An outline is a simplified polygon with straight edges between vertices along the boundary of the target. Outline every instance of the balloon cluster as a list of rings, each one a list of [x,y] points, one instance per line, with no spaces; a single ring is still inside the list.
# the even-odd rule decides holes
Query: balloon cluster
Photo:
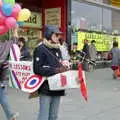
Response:
[[[16,3],[15,4],[15,0],[0,0],[0,35],[6,34],[5,33],[9,30],[15,27],[17,23],[20,23],[28,20],[31,15],[31,13],[28,9],[24,8],[22,9],[20,5]]]

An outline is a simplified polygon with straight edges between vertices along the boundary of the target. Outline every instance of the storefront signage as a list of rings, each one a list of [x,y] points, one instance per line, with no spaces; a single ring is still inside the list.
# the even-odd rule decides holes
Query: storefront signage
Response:
[[[75,42],[79,43],[78,44],[78,50],[81,50],[82,49],[84,44],[84,40],[87,39],[89,44],[90,44],[92,40],[95,40],[96,41],[96,45],[97,51],[108,51],[112,48],[113,38],[113,37],[117,38],[116,39],[119,43],[120,45],[120,36],[115,36],[110,35],[106,34],[102,34],[93,32],[94,33],[81,32],[77,32],[73,34],[72,40],[72,44]]]
[[[36,12],[32,12],[31,17],[24,23],[24,27],[38,28],[42,28],[42,15],[41,14]]]
[[[118,0],[111,0],[112,7],[113,6],[120,7],[120,1]]]
[[[61,27],[61,8],[49,8],[51,9],[46,9],[45,12],[45,25],[56,25],[60,27]]]

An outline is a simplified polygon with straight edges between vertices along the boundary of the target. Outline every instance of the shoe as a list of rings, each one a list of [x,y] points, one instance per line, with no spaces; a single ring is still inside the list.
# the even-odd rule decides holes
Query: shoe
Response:
[[[19,113],[14,113],[11,118],[10,120],[17,120],[17,118],[19,115]]]

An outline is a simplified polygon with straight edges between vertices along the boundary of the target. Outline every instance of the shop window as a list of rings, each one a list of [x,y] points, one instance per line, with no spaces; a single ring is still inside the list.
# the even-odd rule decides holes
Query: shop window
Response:
[[[101,8],[97,6],[90,5],[85,3],[74,1],[72,3],[72,12],[71,10],[72,14],[71,12],[72,26],[73,26],[80,29],[95,30],[99,31],[101,30],[102,22],[102,8]]]
[[[78,1],[72,0],[71,9],[71,18],[72,36],[71,45],[72,47],[73,43],[77,43],[78,47],[77,45],[78,50],[82,50],[83,46],[83,43],[84,39],[87,39],[90,45],[91,40],[95,40],[96,42],[96,47],[98,52],[104,52],[108,51],[112,48],[112,44],[114,40],[118,41],[119,43],[119,48],[120,46],[120,10],[114,10],[113,8],[102,6],[97,5],[90,3],[89,3],[82,1]]]
[[[112,33],[112,10],[111,9],[103,8],[102,7],[103,12],[102,10],[102,28],[103,32],[110,33]]]
[[[112,10],[112,27],[113,33],[118,34],[120,34],[120,9],[119,11],[115,10]]]
[[[19,28],[19,32],[18,30],[19,37],[24,37],[26,41],[28,49],[29,48],[31,52],[31,55],[34,49],[38,44],[40,39],[41,34],[41,30],[40,29],[28,28]]]

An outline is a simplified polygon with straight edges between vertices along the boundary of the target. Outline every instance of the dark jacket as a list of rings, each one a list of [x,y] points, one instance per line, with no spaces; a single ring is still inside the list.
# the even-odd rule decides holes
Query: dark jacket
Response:
[[[43,44],[40,45],[35,49],[33,57],[33,69],[34,73],[42,76],[48,77],[56,74],[56,68],[60,67],[61,65],[58,60],[62,59],[61,58],[61,56],[60,49],[56,48],[50,48],[46,46]],[[60,96],[64,95],[64,90],[56,91],[50,91],[49,87],[48,82],[46,79],[45,81],[39,89],[39,92],[46,95],[55,96]]]
[[[88,43],[84,44],[83,48],[83,52],[86,53],[86,58],[89,59],[90,57],[89,49],[89,45],[87,44]]]

